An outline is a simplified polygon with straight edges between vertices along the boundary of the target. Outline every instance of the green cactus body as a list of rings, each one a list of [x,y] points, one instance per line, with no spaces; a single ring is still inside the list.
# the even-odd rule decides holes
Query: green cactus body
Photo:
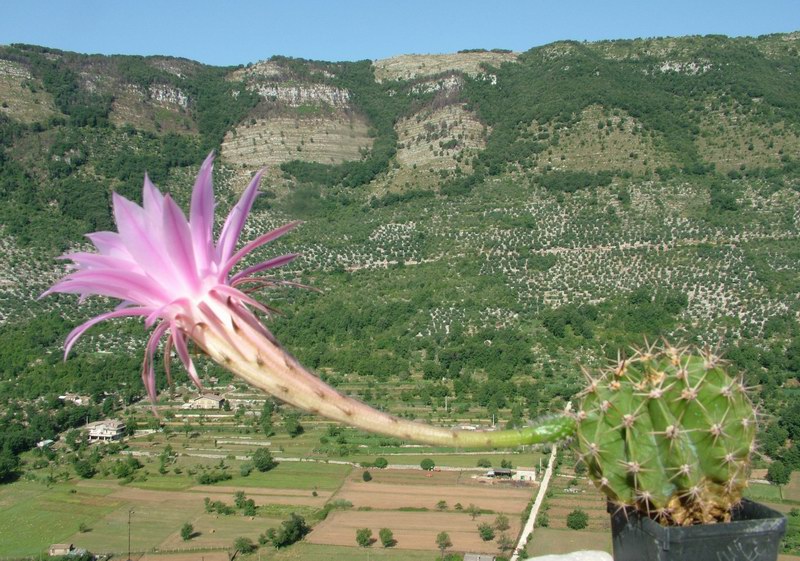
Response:
[[[615,504],[636,508],[667,524],[689,525],[729,519],[731,508],[739,501],[748,476],[756,429],[756,419],[752,404],[741,381],[730,377],[712,354],[689,354],[670,347],[662,350],[639,353],[596,375],[587,374],[589,386],[584,390],[577,414],[577,445],[595,483]]]

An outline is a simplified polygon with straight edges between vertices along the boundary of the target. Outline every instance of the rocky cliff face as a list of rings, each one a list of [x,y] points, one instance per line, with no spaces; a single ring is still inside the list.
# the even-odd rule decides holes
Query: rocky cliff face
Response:
[[[368,125],[364,119],[355,115],[336,111],[324,112],[320,110],[315,113],[274,116],[267,118],[253,118],[239,125],[227,134],[221,147],[221,155],[224,161],[247,169],[254,170],[264,166],[275,166],[286,161],[297,160],[334,164],[349,160],[357,160],[371,147],[372,139],[367,135]]]
[[[519,53],[505,52],[463,52],[465,53],[424,55],[405,55],[374,61],[375,74],[377,81],[400,80],[412,80],[455,71],[471,76],[475,76],[483,72],[483,64],[496,66],[506,62],[514,62]]]
[[[0,113],[25,123],[30,123],[46,120],[50,117],[58,114],[51,95],[45,91],[44,87],[40,80],[34,78],[29,69],[22,65],[8,60],[0,59]]]

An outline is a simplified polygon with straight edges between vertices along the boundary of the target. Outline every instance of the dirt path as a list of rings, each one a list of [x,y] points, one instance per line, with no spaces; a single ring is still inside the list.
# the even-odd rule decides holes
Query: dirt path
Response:
[[[545,497],[550,480],[552,476],[557,450],[557,446],[553,445],[547,468],[541,481],[540,488],[528,519],[523,528],[517,545],[509,561],[518,561],[519,557],[519,552],[525,547],[528,542],[529,536],[533,535],[536,518],[541,505]],[[570,411],[571,407],[571,401],[565,406],[565,411]]]

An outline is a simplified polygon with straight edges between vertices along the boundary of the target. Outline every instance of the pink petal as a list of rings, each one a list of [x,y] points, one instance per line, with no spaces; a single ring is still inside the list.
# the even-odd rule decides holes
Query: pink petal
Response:
[[[69,275],[51,287],[44,295],[56,292],[62,292],[78,294],[91,294],[102,295],[125,300],[129,300],[148,307],[157,307],[170,299],[159,284],[142,275],[130,272],[106,269],[101,271],[93,270],[76,272]]]
[[[173,382],[171,374],[171,352],[173,344],[173,337],[171,333],[167,338],[165,343],[164,354],[164,368],[168,383],[171,388],[173,386]]]
[[[265,306],[256,300],[240,291],[227,285],[219,284],[209,293],[213,296],[216,296],[218,300],[224,304],[226,304],[229,297],[251,306],[268,315],[270,314],[270,310]]]
[[[249,267],[238,273],[231,278],[231,283],[233,283],[240,279],[260,271],[281,266],[290,262],[299,256],[299,254],[288,254],[274,258],[256,265]]]
[[[300,224],[300,221],[294,221],[271,231],[253,240],[240,249],[235,255],[225,262],[218,274],[220,279],[224,279],[228,273],[242,258],[255,249],[280,237]]]
[[[111,256],[123,258],[128,258],[132,259],[120,235],[116,232],[101,231],[85,235],[95,246],[101,254]]]
[[[149,398],[154,405],[157,400],[157,395],[156,380],[154,366],[154,356],[159,341],[169,325],[165,323],[158,326],[151,334],[146,345],[142,371],[142,379],[147,391]]]
[[[203,163],[197,177],[192,193],[190,215],[191,232],[195,256],[201,273],[208,270],[213,257],[213,218],[215,204],[212,186],[212,178],[214,155],[212,151]]]
[[[263,171],[261,169],[254,177],[242,195],[239,201],[231,211],[224,224],[216,249],[216,254],[218,263],[225,263],[233,252],[242,229],[257,194],[257,190]]]
[[[160,214],[162,209],[163,201],[163,197],[159,190],[152,183],[147,174],[145,174],[143,189],[143,207],[145,212],[151,214]]]
[[[91,327],[105,320],[119,317],[134,316],[145,316],[151,312],[148,308],[129,308],[127,309],[114,311],[101,314],[80,325],[72,330],[65,339],[65,348],[64,359],[66,359],[72,347],[83,334]]]
[[[66,254],[59,257],[59,259],[68,259],[73,261],[73,266],[83,270],[108,268],[111,269],[141,272],[138,266],[135,262],[126,259],[93,253],[83,252],[75,252],[77,253]]]
[[[193,292],[199,287],[199,280],[196,267],[190,228],[184,214],[170,196],[166,196],[164,200],[163,229],[166,253],[171,257],[178,276],[174,281],[181,282]]]
[[[199,377],[189,354],[185,339],[183,334],[177,326],[176,322],[170,322],[170,328],[175,348],[177,353],[194,384],[202,391],[203,391],[202,383]]]
[[[165,288],[174,287],[176,273],[171,257],[163,246],[162,225],[162,217],[158,215],[147,215],[143,209],[134,203],[114,193],[113,198],[115,219],[117,223],[121,238],[131,256],[146,274],[156,280]]]

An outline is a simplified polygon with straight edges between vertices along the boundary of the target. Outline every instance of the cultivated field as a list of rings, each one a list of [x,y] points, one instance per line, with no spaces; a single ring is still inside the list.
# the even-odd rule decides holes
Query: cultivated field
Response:
[[[355,508],[370,508],[380,510],[394,510],[404,508],[425,508],[434,510],[439,501],[444,500],[450,509],[459,502],[465,508],[472,504],[491,511],[517,515],[523,510],[537,488],[509,488],[498,485],[464,485],[456,486],[435,484],[435,488],[430,485],[383,484],[376,481],[382,473],[369,483],[348,481],[336,497],[351,501]]]
[[[508,515],[510,527],[506,532],[512,539],[516,538],[521,526],[519,515],[539,487],[534,486],[516,487],[509,484],[479,483],[468,474],[456,471],[424,472],[417,470],[373,470],[373,481],[367,482],[360,481],[360,472],[355,471],[335,496],[353,503],[354,510],[335,512],[313,530],[307,539],[310,543],[346,546],[355,546],[356,529],[371,528],[376,539],[381,528],[391,528],[399,549],[436,549],[436,534],[445,530],[450,536],[454,550],[482,552],[496,554],[500,553],[495,541],[482,541],[478,533],[478,525],[485,523],[492,524],[498,512]],[[485,513],[474,518],[465,510],[471,505],[479,508]],[[438,501],[446,501],[446,508],[437,512]],[[454,510],[459,503],[464,510]]]
[[[443,531],[448,533],[453,544],[453,549],[459,551],[469,551],[498,554],[499,551],[494,541],[483,542],[478,533],[478,525],[484,522],[491,522],[494,516],[484,515],[472,520],[470,515],[465,513],[441,512],[364,511],[348,511],[335,513],[318,526],[306,539],[311,543],[348,546],[355,546],[356,529],[371,528],[376,539],[380,529],[385,527],[391,529],[397,542],[395,548],[402,549],[436,548],[436,535]],[[520,528],[519,518],[511,518],[511,527],[508,531],[509,536],[516,536]]]

